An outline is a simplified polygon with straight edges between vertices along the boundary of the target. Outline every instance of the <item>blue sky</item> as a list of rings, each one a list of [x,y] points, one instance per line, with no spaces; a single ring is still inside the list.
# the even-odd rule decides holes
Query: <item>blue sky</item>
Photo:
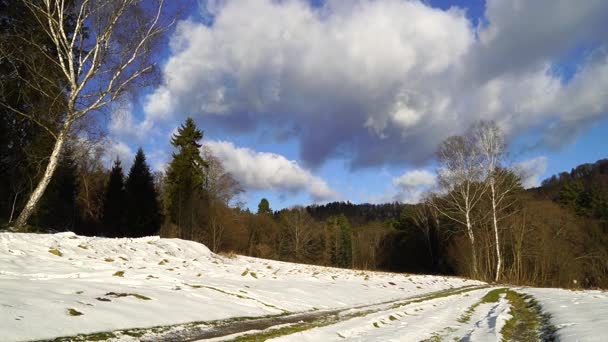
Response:
[[[581,5],[567,0],[520,1],[442,0],[424,1],[386,0],[327,1],[211,0],[185,2],[190,17],[180,19],[157,58],[163,74],[163,82],[114,107],[107,125],[112,147],[108,155],[118,155],[128,164],[138,146],[143,147],[153,168],[163,170],[170,157],[169,135],[186,116],[192,116],[205,132],[205,143],[247,190],[241,199],[254,210],[262,197],[268,198],[274,210],[298,204],[344,200],[355,202],[417,201],[423,191],[432,187],[436,144],[449,136],[463,133],[475,120],[496,120],[510,141],[510,164],[526,170],[524,182],[531,187],[552,174],[605,157],[608,125],[608,27],[602,15],[608,8],[605,1],[590,1]]]

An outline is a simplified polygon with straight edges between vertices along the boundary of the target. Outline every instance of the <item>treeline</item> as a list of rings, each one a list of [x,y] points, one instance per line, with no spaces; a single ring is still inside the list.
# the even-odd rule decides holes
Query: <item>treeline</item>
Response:
[[[505,150],[499,130],[491,123],[481,123],[464,136],[449,138],[440,146],[438,188],[418,205],[394,203],[376,205],[339,202],[273,211],[269,202],[262,198],[256,212],[241,208],[236,202],[243,188],[201,143],[204,134],[189,118],[171,139],[175,151],[166,172],[151,172],[141,148],[127,173],[117,159],[109,171],[103,165],[104,148],[72,138],[61,157],[57,170],[30,224],[58,231],[70,230],[80,234],[113,237],[134,237],[157,234],[202,242],[215,252],[229,252],[265,258],[348,268],[459,275],[491,281],[502,281],[526,285],[572,287],[608,287],[608,222],[607,218],[608,178],[605,160],[583,165],[545,180],[539,188],[523,190],[517,171],[504,166],[502,154]],[[9,144],[0,158],[0,219],[7,223],[14,218],[39,174],[37,164],[45,161],[27,158],[35,155],[36,139],[23,139],[24,145]],[[487,137],[488,131],[493,132],[496,145],[490,149],[496,156],[489,166],[484,161],[481,138]],[[20,151],[14,154],[5,151]]]

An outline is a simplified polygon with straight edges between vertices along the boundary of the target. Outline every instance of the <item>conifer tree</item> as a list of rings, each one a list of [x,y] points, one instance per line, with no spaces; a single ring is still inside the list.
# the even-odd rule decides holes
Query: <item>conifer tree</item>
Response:
[[[126,215],[129,234],[128,235],[134,237],[141,237],[155,234],[159,231],[161,219],[159,205],[157,199],[157,193],[154,184],[154,179],[146,160],[143,150],[139,148],[136,154],[134,161],[127,178],[125,187],[127,199],[127,215]]]
[[[55,175],[42,199],[38,213],[33,218],[32,223],[37,226],[60,231],[68,230],[73,231],[76,224],[77,212],[77,205],[76,200],[78,189],[77,173],[78,171],[70,148],[66,148],[59,161]]]
[[[269,201],[265,198],[262,198],[258,206],[258,209],[257,214],[261,214],[272,215],[272,210],[270,207]]]
[[[352,239],[350,225],[344,214],[343,214],[329,218],[329,224],[337,228],[335,231],[334,244],[331,253],[332,264],[339,267],[348,268],[352,267]]]
[[[107,185],[105,194],[102,219],[104,226],[104,233],[109,236],[115,237],[122,236],[127,236],[126,225],[126,196],[124,180],[124,174],[120,160],[117,157],[116,159],[110,173],[110,177]]]
[[[203,188],[205,184],[205,169],[208,165],[203,159],[200,152],[201,145],[199,141],[203,139],[203,132],[197,128],[193,118],[188,118],[178,129],[177,133],[171,138],[171,144],[178,150],[173,154],[173,158],[168,167],[166,180],[167,184],[166,198],[167,208],[172,223],[177,224],[181,239],[192,239],[195,226],[200,223],[201,206],[204,212],[205,204],[205,193]]]

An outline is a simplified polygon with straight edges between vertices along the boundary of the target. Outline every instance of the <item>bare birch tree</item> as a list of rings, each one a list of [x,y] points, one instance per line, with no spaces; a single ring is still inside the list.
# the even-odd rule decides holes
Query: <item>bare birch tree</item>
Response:
[[[157,70],[151,54],[156,43],[172,22],[164,19],[161,15],[165,8],[163,0],[148,1],[138,0],[19,0],[31,13],[35,22],[51,42],[49,48],[22,30],[16,31],[12,39],[17,39],[37,50],[37,56],[43,56],[42,61],[32,59],[31,54],[0,48],[0,56],[13,65],[20,65],[13,72],[13,76],[22,79],[32,93],[48,99],[52,103],[62,103],[62,114],[51,122],[42,121],[32,112],[11,106],[10,102],[0,101],[0,105],[18,115],[35,123],[48,132],[54,139],[54,145],[43,175],[28,200],[14,224],[14,228],[22,229],[35,210],[55,171],[65,143],[76,124],[81,120],[98,111],[130,90],[149,84],[155,78]],[[56,66],[59,71],[59,80],[39,71],[36,63],[46,63]]]
[[[285,235],[287,251],[293,254],[294,259],[298,261],[307,259],[310,251],[307,248],[314,238],[313,231],[314,220],[312,218],[307,212],[305,208],[301,206],[297,206],[285,211],[281,215],[281,222],[285,229]]]
[[[482,165],[485,174],[484,177],[488,188],[491,207],[491,219],[493,231],[495,249],[497,260],[495,271],[495,281],[498,281],[501,275],[503,260],[501,253],[501,244],[499,230],[499,223],[509,214],[508,210],[513,206],[515,199],[513,193],[520,187],[517,177],[511,172],[503,168],[506,155],[506,145],[504,135],[494,121],[481,121],[472,126],[468,133],[475,142],[478,150],[482,157]]]
[[[438,150],[439,167],[437,171],[437,179],[441,194],[434,197],[430,204],[442,215],[464,227],[471,246],[471,263],[473,276],[478,276],[478,267],[473,212],[483,198],[486,188],[483,181],[482,156],[469,136],[453,136],[442,142]]]

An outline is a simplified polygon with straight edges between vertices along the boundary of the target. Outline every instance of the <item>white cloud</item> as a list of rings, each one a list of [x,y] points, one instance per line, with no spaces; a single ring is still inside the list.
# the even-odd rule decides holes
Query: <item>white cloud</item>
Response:
[[[224,141],[207,141],[205,144],[217,158],[221,160],[225,169],[233,175],[244,187],[254,190],[274,190],[282,192],[308,192],[315,201],[322,201],[337,198],[337,194],[329,187],[325,181],[299,166],[297,162],[289,160],[278,154],[262,152],[257,152],[248,148],[235,147],[233,143]]]
[[[418,203],[426,191],[430,190],[436,183],[436,178],[435,174],[426,170],[411,170],[398,177],[393,178],[392,183],[398,190],[395,195],[392,195],[393,198],[402,202],[411,203]]]
[[[125,104],[119,102],[115,108],[113,108],[111,115],[111,120],[108,127],[110,133],[117,138],[123,138],[134,139],[141,142],[145,137],[151,133],[152,127],[152,121],[148,120],[144,120],[140,122],[136,122],[132,113],[133,109],[133,105],[129,102]]]
[[[527,160],[518,163],[513,167],[520,176],[522,180],[522,185],[526,188],[530,188],[540,186],[541,178],[544,174],[546,170],[547,164],[547,158],[544,156],[540,156],[535,158]]]
[[[406,162],[421,164],[431,159],[438,143],[450,135],[462,133],[471,123],[481,118],[497,120],[513,137],[535,126],[544,129],[552,122],[551,130],[575,134],[588,123],[607,115],[608,97],[602,96],[603,84],[608,84],[608,58],[586,59],[571,83],[566,83],[551,70],[563,54],[585,43],[595,46],[608,45],[607,1],[591,0],[581,4],[565,0],[507,1],[488,0],[486,8],[486,24],[474,28],[463,11],[456,8],[445,11],[431,7],[420,1],[384,0],[329,1],[320,8],[313,8],[306,1],[238,0],[208,0],[201,11],[214,19],[212,25],[190,21],[180,22],[171,41],[172,54],[164,68],[164,83],[147,98],[145,108],[148,120],[167,120],[175,113],[205,115],[206,119],[239,131],[254,131],[261,122],[283,129],[300,141],[302,160],[308,165],[318,166],[331,156],[346,156],[354,167]]]
[[[126,172],[131,164],[135,154],[133,150],[127,144],[122,141],[114,140],[116,139],[107,141],[107,146],[104,158],[105,163],[111,167],[113,161],[117,158],[121,161],[123,169]]]
[[[419,187],[429,187],[435,184],[436,182],[435,174],[425,170],[414,170],[403,173],[405,174],[393,179],[393,184],[404,188]]]

